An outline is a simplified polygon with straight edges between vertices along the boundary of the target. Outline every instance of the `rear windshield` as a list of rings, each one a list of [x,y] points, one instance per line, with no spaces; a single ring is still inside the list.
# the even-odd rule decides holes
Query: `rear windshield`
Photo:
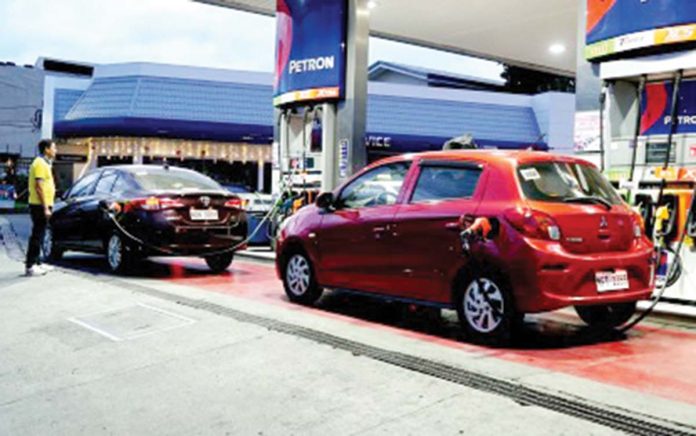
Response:
[[[595,197],[605,200],[613,205],[622,204],[621,199],[613,188],[597,169],[589,165],[565,162],[541,162],[518,167],[518,177],[526,199],[550,202],[565,202],[576,198]]]
[[[192,171],[155,169],[153,170],[145,170],[134,172],[133,175],[136,182],[145,190],[149,191],[204,190],[222,190],[222,188],[218,183],[206,176]]]

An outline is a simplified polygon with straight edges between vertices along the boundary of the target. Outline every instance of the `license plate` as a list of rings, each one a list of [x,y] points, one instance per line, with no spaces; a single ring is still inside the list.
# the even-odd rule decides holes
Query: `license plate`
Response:
[[[598,292],[605,292],[623,290],[629,288],[628,274],[626,270],[617,270],[613,272],[596,272],[595,277]]]
[[[212,209],[190,209],[190,216],[191,220],[197,221],[212,220],[218,220],[219,218],[218,210]]]

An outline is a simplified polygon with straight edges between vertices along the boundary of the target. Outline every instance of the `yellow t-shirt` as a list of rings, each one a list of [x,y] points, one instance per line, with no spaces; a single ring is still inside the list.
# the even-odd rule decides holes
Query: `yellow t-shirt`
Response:
[[[55,190],[55,185],[51,167],[47,160],[42,157],[36,157],[32,163],[29,173],[29,205],[42,205],[36,189],[36,183],[37,179],[41,179],[45,204],[48,206],[54,206]]]

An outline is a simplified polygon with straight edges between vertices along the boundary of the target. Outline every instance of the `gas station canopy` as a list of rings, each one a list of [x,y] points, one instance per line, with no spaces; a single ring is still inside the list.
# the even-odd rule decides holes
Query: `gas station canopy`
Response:
[[[566,75],[575,74],[579,2],[575,0],[465,0],[447,0],[408,2],[401,0],[375,0],[371,2],[370,33],[374,36],[503,62],[515,65]],[[195,0],[200,2],[214,4],[235,9],[271,15],[275,12],[276,0]]]

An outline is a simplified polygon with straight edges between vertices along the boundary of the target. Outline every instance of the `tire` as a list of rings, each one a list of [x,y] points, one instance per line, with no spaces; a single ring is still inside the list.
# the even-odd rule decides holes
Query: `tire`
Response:
[[[283,262],[282,279],[285,291],[290,301],[305,305],[313,305],[321,296],[324,290],[317,284],[313,266],[309,258],[304,252],[298,251],[293,251],[288,254],[285,262]]]
[[[61,260],[64,253],[63,249],[55,245],[52,231],[50,227],[47,227],[44,236],[41,247],[42,260],[51,263],[56,262]]]
[[[231,264],[234,258],[234,253],[219,254],[221,255],[209,256],[204,258],[208,266],[213,273],[219,274],[227,270]]]
[[[629,303],[623,303],[602,305],[586,306],[575,306],[576,313],[590,327],[602,329],[610,329],[618,327],[629,321],[636,311],[636,301]]]
[[[108,267],[112,273],[123,274],[130,272],[135,262],[135,257],[131,250],[127,245],[121,236],[117,233],[113,233],[106,242],[106,258]]]
[[[461,325],[467,337],[474,342],[489,345],[506,345],[510,343],[514,329],[522,324],[523,315],[516,312],[512,295],[506,281],[498,274],[484,272],[463,280],[463,286],[456,292],[455,301],[457,311]]]

